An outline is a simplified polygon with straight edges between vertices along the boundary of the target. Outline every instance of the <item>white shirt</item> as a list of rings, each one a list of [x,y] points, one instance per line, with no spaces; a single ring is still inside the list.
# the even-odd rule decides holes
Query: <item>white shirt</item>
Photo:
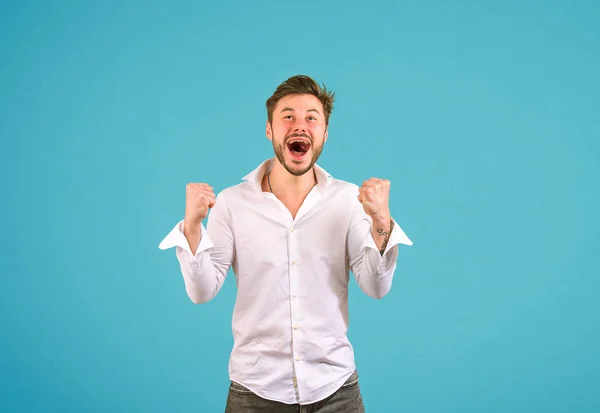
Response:
[[[390,291],[398,253],[398,244],[413,245],[395,221],[386,250],[382,257],[371,235],[371,220],[357,199],[359,186],[335,179],[316,164],[317,184],[309,193],[294,219],[285,206],[272,193],[261,191],[262,176],[272,167],[272,160],[267,160],[244,178],[243,182],[221,191],[208,217],[206,228],[202,225],[202,238],[194,256],[183,233],[183,220],[179,222],[160,244],[162,250],[177,246],[176,252],[189,298],[195,303],[204,303],[214,298],[221,288],[231,266],[235,275],[238,289],[232,320],[234,343],[229,363],[229,377],[264,398],[290,404],[307,404],[322,400],[338,390],[355,369],[353,348],[347,337],[349,269],[351,270],[361,290],[373,298],[382,298]]]

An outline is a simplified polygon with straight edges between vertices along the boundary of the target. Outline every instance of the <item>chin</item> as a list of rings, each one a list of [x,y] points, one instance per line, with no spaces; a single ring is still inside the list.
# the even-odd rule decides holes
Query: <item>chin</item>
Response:
[[[312,165],[305,165],[301,166],[299,165],[292,165],[286,164],[285,167],[287,171],[293,175],[297,176],[301,176],[310,171]]]
[[[300,176],[308,172],[312,168],[313,164],[310,157],[305,157],[307,158],[302,160],[290,159],[288,158],[284,164],[285,169],[290,173],[296,176]]]

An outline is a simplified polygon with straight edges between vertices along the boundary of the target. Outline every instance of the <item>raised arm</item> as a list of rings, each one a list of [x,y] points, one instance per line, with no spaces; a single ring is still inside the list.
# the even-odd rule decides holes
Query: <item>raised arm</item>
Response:
[[[381,299],[390,291],[397,262],[399,244],[412,245],[410,240],[391,216],[389,205],[389,194],[390,182],[373,178],[364,182],[362,187],[358,189],[356,200],[352,200],[352,216],[347,239],[347,247],[350,267],[359,286],[363,292],[371,297]]]
[[[233,235],[227,202],[223,194],[211,198],[209,192],[201,193],[208,188],[194,187],[187,186],[186,193],[186,215],[160,243],[159,248],[165,250],[176,246],[176,254],[184,281],[187,294],[191,301],[197,304],[208,302],[216,296],[222,286],[232,262],[234,254],[234,248]],[[212,207],[206,227],[202,226],[202,221],[210,207]]]

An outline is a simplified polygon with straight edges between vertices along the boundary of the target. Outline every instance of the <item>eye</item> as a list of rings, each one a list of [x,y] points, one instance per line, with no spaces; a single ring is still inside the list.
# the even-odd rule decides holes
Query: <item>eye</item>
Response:
[[[313,116],[309,116],[309,120],[315,120],[317,119]]]
[[[292,119],[293,118],[292,115],[288,115],[283,117],[285,118],[283,119]]]

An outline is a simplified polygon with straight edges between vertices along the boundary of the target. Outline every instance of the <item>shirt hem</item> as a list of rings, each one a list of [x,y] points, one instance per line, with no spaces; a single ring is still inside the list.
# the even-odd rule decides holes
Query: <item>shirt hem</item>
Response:
[[[320,402],[329,397],[339,390],[354,372],[356,368],[350,368],[352,369],[338,380],[330,384],[331,389],[323,394],[315,396],[315,392],[311,392],[311,397],[307,400],[293,401],[281,399],[271,396],[260,391],[247,384],[242,380],[238,379],[234,376],[230,376],[230,380],[236,382],[249,390],[258,396],[266,400],[282,403],[288,405],[309,405]]]

